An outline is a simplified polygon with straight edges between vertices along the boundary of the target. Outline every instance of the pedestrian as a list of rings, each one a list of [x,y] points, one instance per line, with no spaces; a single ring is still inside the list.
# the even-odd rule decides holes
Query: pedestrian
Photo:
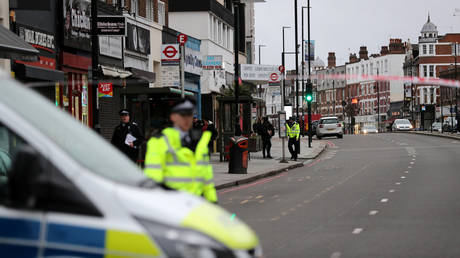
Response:
[[[260,117],[258,117],[256,123],[253,124],[253,132],[257,134],[259,134],[260,129],[262,125],[262,118]]]
[[[272,159],[270,152],[272,144],[271,143],[271,139],[274,134],[274,128],[272,124],[268,121],[268,117],[264,117],[263,119],[263,123],[259,126],[259,130],[262,140],[262,150],[263,158],[267,158]]]
[[[298,142],[300,138],[300,127],[298,123],[291,117],[286,125],[287,133],[289,139],[288,142],[288,148],[291,155],[291,160],[297,161],[298,156],[298,152],[297,149],[300,144],[298,144]]]
[[[218,135],[217,129],[215,127],[212,121],[204,119],[204,125],[202,129],[203,133],[204,131],[208,131],[212,133],[211,139],[208,145],[209,153],[209,157],[211,154],[214,150],[214,141],[217,139]]]
[[[217,196],[213,181],[213,172],[212,167],[209,162],[209,155],[208,144],[212,136],[211,132],[193,129],[193,112],[196,106],[194,101],[190,99],[186,99],[177,102],[172,108],[170,118],[173,123],[173,127],[166,128],[158,135],[150,139],[147,144],[147,151],[145,161],[145,167],[144,171],[147,176],[169,188],[188,192],[198,196],[202,196],[210,202],[217,202]]]
[[[130,113],[128,109],[123,109],[119,111],[119,113],[121,122],[115,129],[112,136],[111,143],[122,152],[126,154],[133,162],[137,162],[139,156],[139,152],[140,148],[144,141],[144,138],[139,127],[136,123],[131,121],[130,117]]]

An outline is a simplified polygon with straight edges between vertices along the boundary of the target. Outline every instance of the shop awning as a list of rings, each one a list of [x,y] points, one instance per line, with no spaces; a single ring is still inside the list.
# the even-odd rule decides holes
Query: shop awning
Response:
[[[149,88],[144,86],[138,85],[133,85],[126,87],[125,93],[128,94],[151,94],[172,95],[181,95],[181,90],[176,88],[168,87],[159,87]],[[185,93],[186,96],[194,96],[194,93],[186,90]]]
[[[64,80],[64,72],[61,71],[48,69],[29,65],[25,64],[15,64],[15,72],[18,78],[27,78],[36,79],[42,81],[63,82]]]
[[[132,73],[128,71],[125,70],[112,67],[102,66],[101,64],[101,68],[103,75],[111,77],[119,78],[123,79],[128,77],[132,75]]]
[[[127,67],[126,69],[131,72],[133,77],[144,80],[150,83],[154,83],[156,79],[155,73],[146,71],[139,69],[131,67]]]
[[[39,51],[26,42],[15,34],[4,27],[4,26],[0,25],[0,58],[16,60],[27,61],[38,61],[38,57]]]

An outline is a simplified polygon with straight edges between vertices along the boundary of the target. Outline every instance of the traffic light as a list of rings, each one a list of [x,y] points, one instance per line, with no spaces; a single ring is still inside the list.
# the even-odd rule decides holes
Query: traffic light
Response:
[[[305,99],[308,103],[312,102],[313,98],[312,92],[312,88],[311,87],[307,87],[310,85],[307,85],[306,93],[305,98]]]

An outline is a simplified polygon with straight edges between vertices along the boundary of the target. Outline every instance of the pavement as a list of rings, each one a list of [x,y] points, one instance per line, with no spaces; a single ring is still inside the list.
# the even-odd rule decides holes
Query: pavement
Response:
[[[460,141],[452,139],[405,133],[384,133],[373,135],[345,135],[343,139],[329,139],[336,146],[327,149],[314,160],[302,167],[245,185],[218,191],[220,205],[250,225],[259,236],[264,252],[264,257],[454,257],[460,257],[460,248],[458,234],[460,230],[460,172]]]
[[[297,162],[293,161],[290,161],[290,155],[287,146],[287,139],[285,143],[285,156],[288,163],[280,163],[282,155],[282,142],[280,138],[273,138],[272,143],[271,154],[274,159],[263,159],[262,152],[250,153],[250,160],[248,164],[248,169],[247,174],[228,174],[228,162],[219,162],[219,153],[211,155],[211,163],[213,167],[214,177],[214,182],[217,189],[221,189],[252,182],[258,179],[279,174],[284,171],[303,166],[306,161],[316,158],[325,149],[328,144],[328,141],[322,140],[321,141],[315,140],[312,143],[312,148],[308,148],[308,138],[304,137],[301,141],[301,151]]]
[[[460,133],[456,133],[444,132],[444,133],[433,131],[434,132],[428,131],[413,131],[409,133],[418,134],[419,134],[423,135],[441,137],[448,138],[458,140],[456,139],[460,140]]]

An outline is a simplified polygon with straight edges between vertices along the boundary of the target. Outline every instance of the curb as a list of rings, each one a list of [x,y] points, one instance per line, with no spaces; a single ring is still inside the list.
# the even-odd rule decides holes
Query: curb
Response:
[[[270,171],[247,178],[238,180],[214,186],[216,190],[221,190],[223,189],[232,187],[247,184],[256,181],[260,179],[269,177],[277,175],[287,171],[290,170],[304,166],[304,162],[299,162],[297,163],[284,168]],[[327,148],[327,143],[322,149],[315,157],[310,159],[305,159],[307,160],[311,160],[316,158],[324,152]]]
[[[460,142],[460,137],[452,135],[433,134],[429,133],[421,132],[410,132],[410,134],[419,135],[431,136],[435,137],[446,138],[457,140],[459,140]]]

